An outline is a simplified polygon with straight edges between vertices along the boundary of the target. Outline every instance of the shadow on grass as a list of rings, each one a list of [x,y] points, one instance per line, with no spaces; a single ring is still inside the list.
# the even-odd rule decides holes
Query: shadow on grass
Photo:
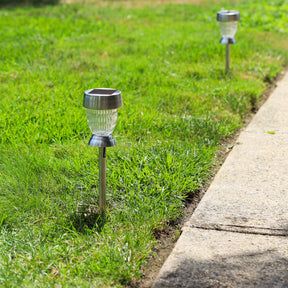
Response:
[[[91,229],[95,229],[99,232],[101,232],[106,222],[107,218],[105,213],[99,211],[92,205],[79,205],[77,211],[69,215],[69,220],[74,229],[79,232],[84,233],[91,230]]]
[[[8,8],[25,7],[29,6],[36,7],[48,5],[56,5],[60,3],[60,0],[0,0],[0,9],[3,8]]]

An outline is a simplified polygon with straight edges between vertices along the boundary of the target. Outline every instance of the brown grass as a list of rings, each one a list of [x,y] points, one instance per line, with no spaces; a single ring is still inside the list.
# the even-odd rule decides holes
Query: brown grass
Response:
[[[62,3],[70,4],[75,3],[94,3],[96,6],[101,7],[105,6],[116,7],[135,8],[148,7],[146,6],[152,7],[160,5],[172,3],[179,4],[191,4],[204,5],[208,3],[217,2],[223,2],[220,0],[62,0]]]

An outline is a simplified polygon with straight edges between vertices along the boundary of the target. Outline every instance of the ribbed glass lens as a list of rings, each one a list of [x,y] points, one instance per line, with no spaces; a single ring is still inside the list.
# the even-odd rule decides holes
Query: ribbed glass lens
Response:
[[[237,26],[238,22],[236,21],[232,21],[234,22],[219,22],[219,24],[220,32],[223,38],[234,38],[235,35],[237,30]]]
[[[90,129],[93,134],[97,136],[106,136],[111,135],[116,125],[118,113],[118,109],[106,110],[102,110],[86,109],[87,118]]]

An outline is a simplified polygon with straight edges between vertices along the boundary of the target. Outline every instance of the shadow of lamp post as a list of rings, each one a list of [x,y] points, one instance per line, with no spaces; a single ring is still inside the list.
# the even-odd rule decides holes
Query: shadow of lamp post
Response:
[[[217,20],[219,23],[220,32],[222,36],[222,38],[220,41],[221,44],[225,44],[226,46],[226,63],[225,70],[226,74],[229,70],[230,62],[230,45],[236,43],[236,41],[234,37],[236,33],[238,24],[238,22],[240,19],[240,14],[238,11],[230,10],[222,10],[217,13]]]
[[[90,129],[93,134],[88,144],[94,147],[99,147],[99,205],[100,213],[105,213],[106,207],[106,148],[117,145],[112,135],[114,129],[116,125],[118,113],[118,108],[123,106],[121,91],[115,89],[105,88],[98,88],[85,91],[84,96],[83,105],[86,109],[87,119]]]

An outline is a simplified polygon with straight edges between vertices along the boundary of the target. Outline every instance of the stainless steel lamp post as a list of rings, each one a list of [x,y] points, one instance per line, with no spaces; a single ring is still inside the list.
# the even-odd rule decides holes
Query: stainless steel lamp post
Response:
[[[87,119],[90,129],[93,134],[88,144],[94,147],[99,147],[99,190],[100,194],[99,199],[100,213],[105,212],[106,206],[106,147],[111,147],[116,145],[116,143],[112,135],[111,135],[116,125],[118,113],[118,108],[123,106],[121,91],[109,88],[96,88],[85,91],[84,96],[83,105],[86,109]]]
[[[219,23],[220,32],[222,36],[222,38],[220,41],[221,44],[225,44],[226,46],[226,63],[225,70],[226,74],[229,70],[230,62],[230,45],[236,43],[236,41],[234,37],[236,33],[238,24],[238,22],[240,19],[240,14],[238,11],[230,10],[222,10],[217,13],[217,20]]]

